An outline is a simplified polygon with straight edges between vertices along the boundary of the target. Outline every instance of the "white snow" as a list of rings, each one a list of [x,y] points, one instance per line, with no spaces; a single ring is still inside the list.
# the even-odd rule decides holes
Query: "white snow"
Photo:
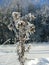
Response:
[[[29,59],[25,61],[25,65],[49,65],[49,44],[47,45],[45,44],[41,45],[43,44],[38,45],[40,44],[34,44],[30,46],[32,47],[31,48],[29,52],[30,53],[25,53],[26,55],[25,56]],[[0,65],[20,65],[19,61],[18,60],[18,56],[16,52],[16,45],[3,45],[1,46],[0,47]],[[26,48],[28,46],[27,44]]]

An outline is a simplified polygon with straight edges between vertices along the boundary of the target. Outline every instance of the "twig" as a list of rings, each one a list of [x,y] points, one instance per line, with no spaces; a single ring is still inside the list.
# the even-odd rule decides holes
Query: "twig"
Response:
[[[2,45],[4,45],[9,41],[11,40],[9,39],[5,41]]]

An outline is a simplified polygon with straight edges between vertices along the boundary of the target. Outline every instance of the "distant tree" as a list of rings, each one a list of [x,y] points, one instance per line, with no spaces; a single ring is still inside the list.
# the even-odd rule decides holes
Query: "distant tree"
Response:
[[[36,12],[35,8],[36,9],[34,5],[31,3],[28,5],[28,12],[31,13],[29,12],[34,13]]]

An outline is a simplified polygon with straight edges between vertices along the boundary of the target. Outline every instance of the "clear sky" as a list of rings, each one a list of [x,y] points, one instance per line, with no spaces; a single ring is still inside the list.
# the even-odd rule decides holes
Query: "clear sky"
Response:
[[[47,4],[49,4],[49,0],[30,0],[30,1],[32,1],[34,4],[38,4],[41,5],[45,3]],[[13,1],[13,0],[0,0],[0,5],[3,5],[4,3],[8,3],[8,1]],[[16,0],[15,0],[16,1]],[[25,0],[24,0],[25,1]],[[27,1],[27,0],[26,0]],[[28,1],[29,1],[29,0]]]

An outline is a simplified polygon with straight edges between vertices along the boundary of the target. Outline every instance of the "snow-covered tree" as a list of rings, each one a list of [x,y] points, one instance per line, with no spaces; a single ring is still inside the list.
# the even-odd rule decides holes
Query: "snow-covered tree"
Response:
[[[12,14],[14,21],[16,29],[20,30],[19,31],[18,40],[19,38],[19,43],[17,47],[19,47],[17,49],[18,57],[19,55],[19,60],[21,65],[24,65],[25,59],[24,55],[25,57],[25,52],[29,50],[30,49],[30,45],[26,50],[25,45],[25,41],[29,39],[29,34],[34,33],[35,32],[35,28],[34,24],[29,23],[27,19],[29,18],[29,22],[30,21],[35,19],[34,14],[33,16],[30,12],[29,14],[24,16],[25,17],[21,17],[20,12],[13,12]],[[24,20],[25,19],[27,20]],[[16,32],[15,31],[15,33],[16,33]]]

